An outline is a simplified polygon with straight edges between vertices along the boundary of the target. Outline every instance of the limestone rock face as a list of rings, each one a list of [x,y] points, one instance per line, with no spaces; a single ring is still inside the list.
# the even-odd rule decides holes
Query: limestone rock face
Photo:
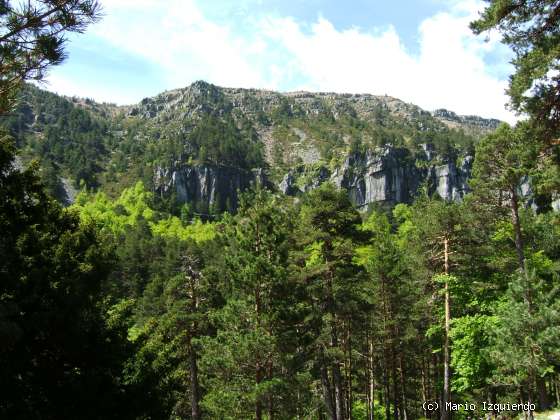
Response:
[[[444,109],[438,109],[431,114],[450,128],[456,128],[461,127],[466,132],[484,134],[491,132],[497,128],[500,123],[500,121],[496,119],[486,119],[478,116],[468,115],[469,116],[459,115],[451,111]]]
[[[446,200],[459,201],[468,191],[468,180],[471,173],[473,160],[472,156],[468,156],[463,159],[462,165],[458,166],[453,162],[448,163],[430,168],[430,181],[429,185],[434,186],[439,196]]]
[[[378,151],[369,152],[362,156],[349,156],[342,167],[342,171],[333,178],[335,184],[349,191],[350,198],[359,207],[364,207],[371,203],[382,203],[393,204],[411,201],[422,177],[421,172],[415,167],[413,162],[407,162],[405,150],[388,147]]]
[[[60,180],[62,185],[63,194],[62,201],[63,205],[68,206],[72,205],[75,201],[75,199],[79,191],[75,188],[70,179],[66,178],[61,178]]]
[[[459,201],[466,191],[472,159],[467,157],[455,163],[455,155],[471,153],[476,140],[496,128],[500,121],[473,116],[462,116],[443,109],[430,112],[417,106],[386,95],[322,92],[277,92],[265,90],[220,87],[198,80],[187,87],[166,91],[132,105],[99,104],[87,99],[63,98],[27,85],[18,110],[18,139],[35,139],[28,144],[38,156],[43,154],[32,145],[41,142],[47,128],[77,109],[88,115],[88,121],[104,122],[94,136],[102,132],[101,145],[86,145],[100,157],[87,171],[98,178],[100,188],[115,192],[125,185],[119,181],[129,173],[144,173],[142,168],[160,165],[152,174],[156,192],[165,197],[192,204],[196,208],[218,211],[237,207],[238,193],[258,182],[265,184],[267,174],[286,195],[298,195],[329,181],[346,190],[357,206],[364,207],[372,203],[392,204],[412,201],[420,186],[425,183],[445,199]],[[72,130],[60,134],[60,145],[49,150],[60,164],[60,176],[82,177],[69,162],[77,142],[66,141],[79,133]],[[70,185],[78,179],[60,180],[64,190],[60,202],[71,203],[75,194]],[[452,157],[437,155],[448,152]],[[554,206],[558,207],[558,199],[554,198]],[[245,162],[245,155],[253,157]]]
[[[429,193],[436,193],[442,198],[449,201],[461,201],[469,189],[468,184],[474,160],[472,156],[466,156],[457,163],[453,161],[443,162],[431,159],[430,151],[424,151],[424,160],[418,165],[418,156],[412,157],[409,150],[387,146],[382,148],[348,156],[341,165],[332,170],[323,165],[302,165],[289,169],[276,187],[283,194],[296,196],[317,188],[325,182],[330,182],[339,188],[346,190],[353,203],[359,208],[365,210],[371,204],[391,206],[400,203],[412,203],[423,183],[427,185]],[[213,165],[192,165],[175,162],[170,168],[158,167],[154,175],[154,183],[156,192],[163,196],[174,194],[179,203],[190,203],[198,212],[233,210],[237,209],[239,193],[244,191],[258,184],[268,188],[274,188],[269,181],[263,168],[250,171],[232,167]],[[528,205],[536,208],[529,179],[524,179],[519,188],[520,195],[526,198]],[[555,211],[560,211],[560,197],[554,196],[550,205]]]
[[[236,209],[238,204],[238,193],[246,190],[256,184],[267,185],[265,174],[260,168],[252,171],[247,171],[237,168],[208,165],[186,165],[176,165],[172,168],[166,168],[158,167],[155,172],[154,181],[155,190],[162,196],[174,194],[179,203],[188,203],[201,212],[206,212],[210,209],[217,211],[232,210]]]
[[[346,94],[301,92],[281,93],[263,90],[222,88],[199,80],[186,88],[164,92],[152,98],[146,98],[132,108],[127,108],[129,118],[135,118],[150,127],[157,127],[179,121],[177,132],[187,140],[189,130],[205,115],[230,115],[243,117],[253,125],[257,138],[262,143],[266,162],[276,177],[281,163],[286,172],[280,180],[276,180],[276,188],[285,194],[295,196],[311,190],[328,181],[347,191],[352,201],[359,207],[365,209],[369,204],[376,203],[391,206],[395,204],[412,202],[420,187],[426,182],[429,189],[447,200],[460,200],[467,191],[472,162],[472,157],[463,158],[459,163],[438,156],[434,144],[418,144],[413,151],[388,145],[361,153],[346,154],[351,140],[344,134],[317,129],[317,116],[323,118],[327,127],[337,126],[336,120],[349,118],[376,124],[391,122],[418,132],[443,130],[447,127],[457,128],[478,136],[495,129],[499,121],[470,116],[460,116],[450,111],[440,110],[431,113],[416,106],[391,97],[366,94]],[[238,194],[257,182],[267,185],[266,172],[258,168],[251,171],[217,165],[201,164],[195,165],[171,163],[157,169],[154,178],[156,191],[163,195],[173,194],[179,202],[191,203],[196,209],[231,210],[237,208]],[[326,157],[325,136],[330,136],[335,149]]]
[[[304,182],[298,181],[298,177],[304,172],[302,167],[289,171],[279,184],[280,191],[289,195],[296,195],[314,188],[328,180],[338,187],[347,190],[352,201],[359,207],[364,208],[373,203],[392,205],[412,202],[421,185],[426,182],[430,192],[436,192],[445,200],[459,201],[468,191],[468,182],[471,172],[473,158],[469,156],[465,157],[459,166],[453,162],[441,164],[427,162],[421,168],[417,166],[407,150],[388,147],[381,149],[370,151],[362,155],[349,155],[342,165],[331,172],[325,167],[316,168],[312,174],[307,174]]]
[[[278,186],[279,190],[284,194],[289,195],[295,195],[302,192],[296,185],[296,179],[292,170],[290,170],[284,177]]]

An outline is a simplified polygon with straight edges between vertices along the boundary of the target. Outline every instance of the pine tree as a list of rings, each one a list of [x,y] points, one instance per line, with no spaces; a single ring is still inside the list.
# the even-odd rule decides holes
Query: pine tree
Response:
[[[0,380],[0,418],[120,418],[136,414],[122,409],[127,405],[125,387],[120,383],[124,333],[119,329],[107,328],[101,296],[102,286],[107,277],[112,258],[109,250],[102,245],[97,231],[92,224],[82,224],[76,213],[65,210],[47,196],[36,172],[36,164],[21,172],[13,165],[14,151],[13,143],[5,137],[0,140],[0,228],[3,237],[0,246],[0,365],[3,374]]]
[[[351,383],[344,380],[344,373],[352,376],[350,360],[344,356],[347,352],[346,347],[352,339],[353,328],[368,306],[365,290],[363,272],[353,259],[356,245],[362,242],[368,236],[358,229],[361,219],[344,192],[335,190],[333,186],[325,184],[310,193],[302,207],[298,234],[299,246],[303,248],[299,261],[302,271],[300,275],[305,285],[310,313],[308,322],[314,337],[313,373],[320,384],[324,408],[331,419],[342,420],[349,418],[353,403]]]
[[[524,198],[520,193],[521,183],[527,179],[535,165],[537,150],[534,144],[526,142],[526,131],[524,125],[513,129],[506,124],[502,124],[496,131],[485,138],[478,144],[471,183],[474,192],[470,203],[482,213],[500,212],[509,208],[511,222],[513,227],[515,248],[519,269],[528,283],[530,275],[527,270],[523,236],[519,212]],[[527,295],[526,299],[530,300],[531,296]]]
[[[417,278],[412,275],[408,265],[406,250],[399,245],[398,235],[394,231],[386,215],[374,211],[363,224],[363,229],[371,233],[371,238],[368,244],[357,249],[358,260],[366,269],[370,277],[370,291],[373,307],[369,314],[365,350],[368,360],[367,396],[369,419],[376,411],[375,403],[384,410],[385,416],[404,419],[418,416],[412,402],[416,396],[418,387],[408,375],[422,369],[418,359],[417,346],[428,345],[424,341],[423,332],[419,329],[424,310],[423,291]],[[383,397],[376,401],[376,387]]]
[[[16,93],[25,80],[43,80],[48,67],[61,63],[65,57],[64,52],[65,34],[69,32],[83,32],[87,26],[100,18],[100,6],[96,0],[42,0],[31,2],[24,2],[5,0],[0,3],[0,72],[0,115],[7,113],[13,105]]]
[[[461,264],[465,262],[467,251],[473,238],[473,228],[467,208],[462,204],[442,200],[421,195],[411,208],[412,212],[410,218],[415,234],[413,247],[419,247],[417,257],[426,264],[432,274],[431,278],[432,283],[428,288],[434,296],[443,295],[443,329],[442,333],[443,373],[443,383],[441,399],[441,412],[442,418],[450,418],[451,414],[446,408],[448,403],[452,402],[452,392],[451,357],[452,343],[450,343],[452,318],[461,314],[461,307],[453,308],[453,291],[459,283],[458,274],[462,273]],[[431,326],[428,335],[441,330],[440,324]],[[465,284],[467,279],[464,273],[460,281]],[[433,311],[441,313],[436,306]]]
[[[560,132],[560,75],[558,75],[560,55],[560,6],[556,0],[532,1],[500,0],[488,0],[489,4],[481,14],[479,19],[471,23],[471,29],[478,34],[496,29],[503,35],[502,42],[511,47],[515,55],[513,62],[516,72],[511,76],[508,92],[513,108],[518,111],[530,113],[537,126],[541,128],[542,140],[549,141],[557,139]]]
[[[204,397],[203,406],[213,416],[223,418],[254,418],[259,420],[265,417],[272,418],[279,412],[286,416],[290,409],[289,401],[278,394],[285,379],[281,373],[278,334],[278,311],[288,302],[283,302],[283,295],[286,291],[289,235],[289,215],[278,199],[263,190],[257,190],[253,197],[247,196],[242,199],[238,215],[227,222],[225,260],[227,271],[220,287],[227,300],[227,304],[212,315],[217,329],[216,336],[202,340],[204,350],[202,360],[208,392]]]

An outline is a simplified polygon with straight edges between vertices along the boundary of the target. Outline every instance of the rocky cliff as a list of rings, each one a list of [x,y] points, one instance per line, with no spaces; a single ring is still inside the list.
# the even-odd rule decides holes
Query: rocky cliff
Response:
[[[460,201],[468,191],[468,180],[470,176],[473,160],[472,156],[467,156],[458,164],[452,161],[445,163],[435,163],[426,159],[421,167],[412,159],[408,150],[389,147],[385,148],[348,156],[342,165],[333,170],[323,165],[302,165],[289,169],[277,185],[272,184],[268,179],[264,170],[256,169],[249,171],[229,167],[202,165],[186,165],[168,169],[160,167],[156,169],[154,177],[155,190],[163,197],[173,194],[180,203],[192,203],[200,212],[232,210],[236,208],[238,203],[238,193],[258,184],[277,189],[286,195],[297,196],[318,187],[325,182],[329,182],[347,191],[353,203],[359,208],[365,210],[371,204],[392,206],[398,203],[411,203],[421,187],[425,184],[430,193],[436,193],[445,200]]]
[[[162,198],[174,193],[176,200],[180,203],[187,203],[192,204],[195,210],[201,213],[228,211],[233,211],[238,206],[238,193],[259,185],[271,188],[262,169],[248,171],[224,166],[198,165],[190,165],[186,164],[170,168],[157,167],[155,171],[154,178],[154,189]]]
[[[424,183],[431,193],[435,193],[447,200],[460,200],[468,190],[468,180],[470,176],[473,158],[467,155],[459,165],[452,161],[445,163],[436,163],[429,159],[429,153],[425,153],[423,161],[414,161],[408,149],[386,147],[382,149],[372,150],[362,154],[354,154],[347,157],[342,165],[333,171],[324,166],[309,168],[302,166],[290,170],[279,184],[279,190],[288,195],[296,195],[310,190],[327,181],[331,182],[338,187],[347,190],[350,197],[357,207],[364,209],[369,205],[374,203],[391,206],[400,203],[411,203],[421,187]]]

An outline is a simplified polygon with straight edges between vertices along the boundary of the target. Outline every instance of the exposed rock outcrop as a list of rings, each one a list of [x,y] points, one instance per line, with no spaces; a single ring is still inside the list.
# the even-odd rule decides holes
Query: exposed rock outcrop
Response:
[[[482,135],[486,134],[496,129],[501,122],[496,119],[488,119],[472,115],[457,115],[455,112],[444,109],[439,109],[431,113],[433,116],[450,128],[460,128],[468,133]]]
[[[238,193],[244,191],[257,184],[268,186],[267,181],[262,169],[256,169],[249,171],[231,167],[210,165],[186,165],[176,165],[172,168],[166,168],[158,167],[155,172],[154,181],[155,190],[162,196],[174,194],[178,202],[192,204],[197,211],[204,213],[210,210],[216,211],[233,210],[238,207]]]
[[[460,201],[464,195],[468,192],[468,181],[471,175],[472,165],[474,160],[472,156],[466,156],[458,166],[455,162],[449,162],[443,165],[434,166],[429,168],[428,185],[436,191],[443,198],[447,200]]]
[[[60,197],[61,201],[65,206],[69,206],[73,204],[78,193],[78,190],[74,186],[71,180],[67,178],[62,178],[60,179],[62,190],[62,197]]]
[[[447,200],[461,200],[468,190],[468,181],[471,171],[473,159],[469,156],[463,159],[459,166],[454,162],[440,163],[427,161],[422,167],[418,167],[408,150],[389,147],[359,155],[349,155],[343,164],[331,172],[325,166],[306,172],[303,167],[288,172],[280,183],[279,188],[284,194],[293,195],[310,190],[328,180],[337,186],[347,190],[352,201],[359,207],[365,207],[373,203],[393,205],[399,203],[411,203],[423,183],[427,183],[430,192],[436,192],[443,198]]]

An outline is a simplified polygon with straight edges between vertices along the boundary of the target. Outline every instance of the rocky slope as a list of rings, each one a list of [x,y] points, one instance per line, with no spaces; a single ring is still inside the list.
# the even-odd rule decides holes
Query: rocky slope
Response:
[[[357,206],[364,208],[373,203],[392,205],[399,202],[410,202],[422,184],[446,199],[458,200],[465,194],[472,164],[474,145],[481,136],[497,127],[500,121],[471,116],[459,116],[450,111],[440,110],[430,113],[414,105],[386,96],[303,92],[281,93],[261,90],[222,88],[203,82],[196,82],[187,88],[168,91],[132,106],[119,107],[73,98],[62,98],[29,87],[18,110],[7,125],[30,156],[36,155],[49,162],[65,178],[73,178],[77,187],[80,179],[113,193],[140,179],[144,180],[162,200],[172,200],[176,206],[187,202],[202,212],[232,210],[237,206],[237,193],[259,183],[291,195],[298,195],[328,181],[346,190]],[[89,156],[96,161],[85,175],[68,162],[67,155],[77,147],[83,147],[71,156]],[[95,141],[86,136],[91,126],[96,128]],[[41,144],[41,138],[51,139],[49,145]],[[64,140],[67,148],[57,147]],[[67,190],[70,186],[66,180],[63,185]],[[78,146],[71,140],[80,138]]]

